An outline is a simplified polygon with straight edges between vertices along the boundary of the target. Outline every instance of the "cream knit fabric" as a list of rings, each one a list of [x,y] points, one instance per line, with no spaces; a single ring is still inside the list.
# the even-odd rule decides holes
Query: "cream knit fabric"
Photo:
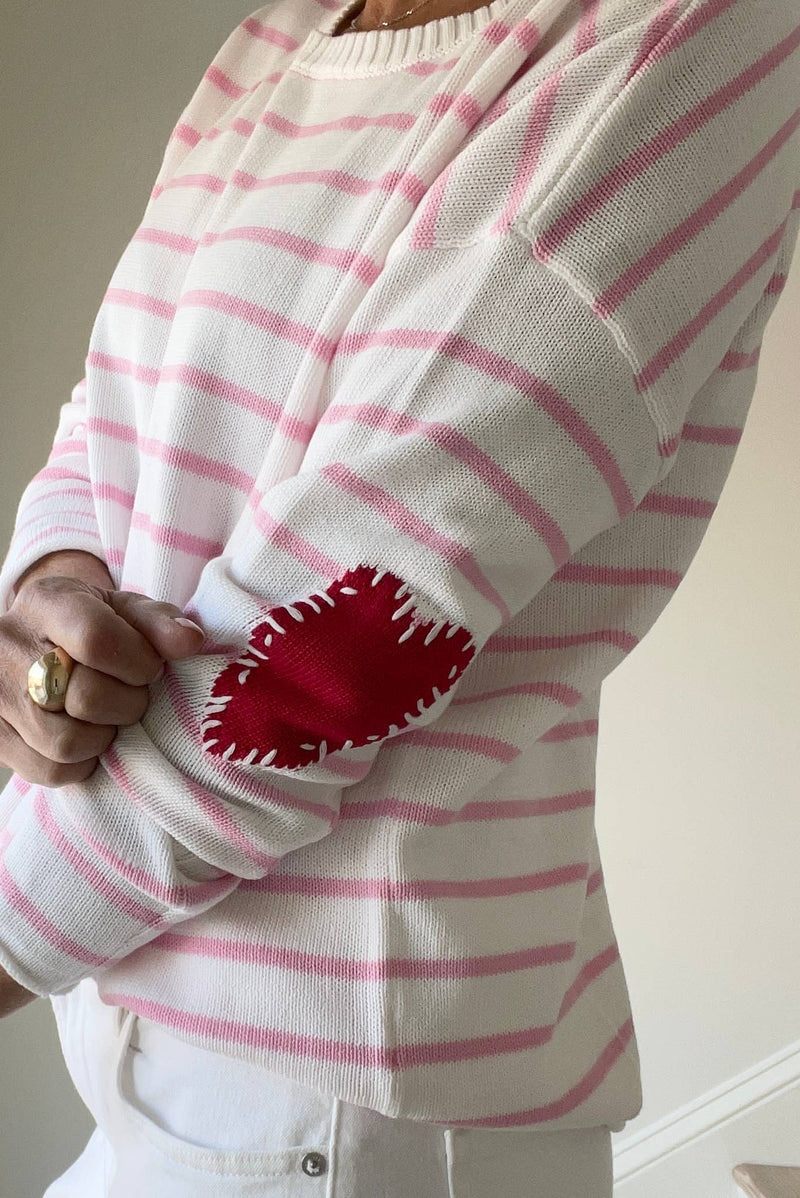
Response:
[[[800,38],[795,0],[507,0],[407,29],[332,34],[355,0],[274,0],[240,23],[221,47],[176,125],[143,218],[117,265],[92,330],[84,376],[62,407],[50,459],[24,491],[0,581],[0,612],[8,611],[15,579],[45,552],[77,547],[105,559],[118,586],[179,604],[207,633],[198,655],[169,665],[140,724],[122,728],[87,782],[49,790],[13,775],[0,800],[0,964],[42,996],[95,974],[103,997],[162,1023],[184,1037],[392,1116],[489,1127],[622,1125],[641,1108],[639,1062],[625,978],[609,914],[593,820],[600,686],[654,624],[691,564],[727,478],[753,393],[761,339],[786,277],[798,231]]]

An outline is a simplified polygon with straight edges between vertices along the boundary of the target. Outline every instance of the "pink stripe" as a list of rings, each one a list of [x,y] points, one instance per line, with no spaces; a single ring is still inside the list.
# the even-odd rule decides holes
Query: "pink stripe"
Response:
[[[41,482],[51,480],[65,480],[74,483],[79,481],[88,483],[88,479],[81,477],[76,479],[74,467],[52,466],[44,466],[36,475],[35,478],[37,482]]]
[[[295,51],[300,44],[298,40],[273,26],[260,21],[254,16],[250,16],[239,27],[252,37],[266,42],[287,51]]]
[[[287,172],[279,175],[260,178],[236,169],[229,180],[206,173],[186,174],[176,176],[163,185],[155,185],[151,193],[151,199],[157,199],[164,190],[179,187],[198,188],[220,194],[227,186],[240,188],[246,191],[260,190],[276,186],[293,186],[316,183],[354,195],[364,195],[376,190],[400,194],[413,206],[418,206],[428,189],[424,180],[410,172],[389,171],[376,180],[361,178],[340,170],[325,169],[321,170]]]
[[[646,364],[634,377],[637,389],[641,392],[652,386],[655,382],[689,346],[713,319],[746,285],[758,271],[778,250],[785,227],[785,221],[759,248],[736,273],[698,312],[695,317],[680,329]]]
[[[193,147],[202,139],[202,135],[196,130],[184,122],[179,122],[175,127],[169,140],[181,142]]]
[[[578,58],[582,54],[595,47],[598,43],[596,20],[596,10],[601,0],[580,0],[580,6],[583,11],[577,26],[574,43],[574,58]]]
[[[295,186],[315,183],[356,196],[366,195],[375,190],[383,191],[390,195],[396,192],[405,197],[412,206],[419,204],[427,190],[427,184],[423,179],[411,172],[402,173],[395,170],[386,172],[377,179],[359,177],[340,170],[320,169],[321,170],[295,171],[262,178],[237,170],[231,176],[230,185],[251,191],[277,186]]]
[[[451,1121],[445,1126],[462,1126],[504,1128],[550,1121],[565,1116],[586,1102],[594,1091],[601,1085],[616,1063],[624,1054],[628,1043],[633,1035],[633,1021],[629,1018],[608,1043],[595,1064],[581,1080],[558,1100],[528,1110],[471,1120]]]
[[[84,829],[81,836],[97,855],[122,878],[150,898],[171,907],[178,907],[191,912],[192,908],[208,905],[209,901],[221,898],[235,889],[239,879],[227,874],[221,878],[196,883],[191,886],[178,886],[166,884],[144,867],[131,863]],[[174,912],[167,912],[163,920],[164,926],[171,926]]]
[[[457,64],[459,58],[453,58],[440,62],[426,62],[412,63],[405,69],[408,74],[420,77],[425,78],[437,72],[445,72],[449,73]]]
[[[159,382],[177,382],[206,394],[214,399],[256,414],[274,425],[274,432],[307,447],[314,432],[315,424],[286,412],[281,402],[270,399],[262,394],[240,385],[233,380],[202,369],[194,364],[175,363],[164,367],[160,373]]]
[[[603,884],[603,878],[602,871],[599,867],[587,880],[586,891],[586,898],[590,897],[594,892],[600,889]]]
[[[608,487],[621,517],[634,509],[635,501],[619,468],[608,447],[575,407],[551,384],[513,361],[493,352],[481,344],[448,330],[390,328],[343,335],[336,353],[358,353],[376,346],[386,346],[412,350],[427,349],[465,363],[473,371],[477,370],[534,401],[570,438],[592,461]],[[554,536],[554,543],[549,547],[555,561],[566,560],[572,552],[563,535]],[[449,430],[446,434],[455,443],[456,435]]]
[[[176,309],[175,305],[155,296],[141,293],[130,289],[108,288],[103,299],[103,306],[117,304],[121,306],[140,310],[152,315],[172,321],[175,317]]]
[[[183,885],[168,885],[142,866],[132,864],[94,836],[84,830],[83,837],[87,844],[115,871],[128,882],[149,897],[170,907],[179,907],[190,911],[194,907],[202,907],[212,900],[222,899],[236,889],[238,879],[227,873],[223,878],[212,878],[206,882],[196,882],[190,888]],[[165,914],[164,926],[169,927],[175,912]]]
[[[483,573],[472,555],[463,545],[438,531],[389,492],[362,478],[342,463],[335,462],[321,468],[320,475],[355,497],[364,505],[370,507],[388,522],[392,523],[403,535],[413,538],[453,565],[473,587],[498,610],[502,622],[507,622],[512,616],[504,600]]]
[[[366,286],[372,285],[383,269],[382,265],[369,256],[351,249],[328,245],[280,228],[251,226],[237,226],[225,230],[221,233],[205,233],[199,243],[203,247],[226,241],[246,241],[275,247],[286,253],[292,254],[310,263],[326,265],[345,272],[351,271]]]
[[[521,146],[515,176],[506,201],[500,214],[492,227],[492,233],[504,234],[516,218],[538,167],[542,149],[545,144],[557,99],[561,78],[568,64],[565,64],[545,79],[536,91]]]
[[[234,99],[237,99],[247,94],[249,89],[238,84],[228,76],[216,65],[212,64],[202,77],[226,95]]]
[[[99,370],[131,377],[137,381],[154,386],[159,382],[159,368],[144,366],[122,357],[91,350],[86,359],[87,364]],[[128,425],[117,425],[116,427],[130,429]],[[87,422],[92,427],[99,427],[90,423],[91,416]]]
[[[329,121],[311,124],[303,124],[295,122],[279,113],[268,110],[259,119],[258,124],[291,140],[300,140],[321,135],[327,132],[347,130],[357,132],[367,128],[385,128],[405,133],[416,124],[419,118],[417,114],[405,111],[385,112],[374,115],[350,114]]]
[[[186,846],[198,833],[198,820],[207,821],[219,834],[224,843],[236,849],[260,869],[272,869],[279,858],[258,848],[236,823],[230,809],[185,775],[180,775],[191,802],[187,813],[178,812],[176,803],[171,803],[167,795],[160,810],[169,814],[171,823],[177,828],[177,838]],[[149,819],[153,819],[153,792],[145,798],[131,778],[113,742],[102,758],[110,776],[123,793]],[[225,877],[222,889],[226,893],[230,888],[230,877]],[[217,894],[220,888],[217,879],[211,894]]]
[[[117,991],[104,993],[103,1002],[133,1011],[142,1017],[202,1039],[242,1045],[259,1050],[321,1060],[346,1066],[398,1071],[405,1069],[495,1056],[534,1049],[551,1041],[553,1028],[544,1026],[488,1036],[429,1044],[397,1045],[389,1049],[326,1039],[259,1027],[241,1022],[196,1014],[127,993]],[[472,1121],[463,1121],[462,1125],[509,1126],[548,1120],[568,1112],[587,1099],[593,1089],[600,1085],[634,1033],[630,1018],[615,1035],[593,1067],[566,1095],[545,1107]]]
[[[52,447],[48,459],[48,463],[66,455],[79,454],[85,452],[85,440],[81,438],[70,438],[62,441]]]
[[[576,945],[572,942],[537,946],[507,953],[453,958],[409,958],[391,957],[373,960],[361,960],[313,953],[291,948],[238,941],[227,938],[166,933],[160,937],[155,947],[159,950],[222,960],[246,966],[254,965],[322,977],[330,977],[352,982],[368,983],[402,979],[432,981],[465,980],[469,978],[493,976],[562,963],[574,957]]]
[[[419,879],[395,880],[388,878],[356,878],[352,879],[304,874],[271,874],[259,879],[244,879],[240,886],[240,892],[255,892],[261,894],[302,895],[328,898],[374,900],[389,902],[414,902],[436,899],[476,899],[535,893],[585,882],[588,871],[587,862],[579,862],[525,875],[492,877],[483,879]]]
[[[545,140],[554,108],[561,77],[568,64],[564,63],[544,79],[536,90],[514,178],[505,204],[491,230],[493,234],[506,234],[518,214],[527,189],[538,165],[540,152]],[[487,113],[482,124],[486,128],[509,109],[508,92],[531,67],[530,59],[541,38],[541,33],[534,23],[524,18],[514,30],[525,52],[525,58],[505,90]]]
[[[550,729],[540,737],[538,743],[561,743],[586,737],[592,738],[597,736],[599,731],[599,724],[596,718],[583,721],[569,723],[565,722],[557,725]]]
[[[293,342],[309,352],[318,354],[326,363],[330,362],[336,349],[336,344],[313,327],[294,321],[278,310],[266,308],[245,299],[234,296],[222,291],[207,289],[196,289],[183,294],[178,305],[180,309],[199,307],[218,311],[230,318],[241,320],[284,340]]]
[[[130,530],[144,532],[153,543],[165,546],[169,549],[202,558],[207,561],[220,555],[224,549],[224,543],[186,533],[174,526],[156,522],[145,512],[133,511],[131,515]]]
[[[247,138],[251,136],[256,127],[256,123],[245,118],[241,117],[235,117],[230,123],[223,126],[214,126],[208,130],[204,136],[204,140],[212,141],[226,133],[237,133]]]
[[[772,296],[780,296],[785,288],[788,278],[786,274],[776,271],[769,281],[765,290],[766,294]],[[800,109],[797,114],[800,115]]]
[[[682,8],[682,0],[663,0],[662,8],[651,21],[646,31],[640,48],[632,63],[623,85],[627,86],[637,73],[645,66],[651,58],[657,60],[663,53],[662,46],[666,45],[666,35],[680,16]]]
[[[93,968],[101,967],[107,963],[109,959],[90,952],[60,930],[20,889],[2,861],[0,865],[0,890],[8,903],[41,937],[45,941],[57,949],[61,953]]]
[[[381,750],[383,754],[395,752],[399,750],[426,748],[443,752],[450,750],[465,755],[472,755],[505,763],[509,763],[516,759],[521,751],[519,747],[501,739],[476,733],[448,732],[434,727],[428,728],[412,728],[404,732],[402,736],[392,738],[382,743]]]
[[[559,636],[521,636],[498,631],[486,642],[481,652],[483,656],[490,654],[517,654],[565,649],[593,643],[604,643],[631,652],[640,640],[623,628],[610,628]]]
[[[88,485],[85,489],[67,488],[44,492],[39,494],[31,501],[30,508],[35,513],[17,525],[14,534],[14,540],[18,538],[23,530],[33,524],[38,524],[44,519],[52,519],[52,514],[48,509],[48,501],[55,501],[59,503],[59,516],[75,515],[93,521],[95,516],[91,506],[92,494]],[[70,498],[80,498],[88,501],[89,507],[73,508],[65,506],[65,501]],[[44,511],[36,510],[44,505]]]
[[[198,240],[178,233],[145,226],[140,226],[134,234],[131,240],[160,245],[183,254],[193,255],[196,251],[199,244]]]
[[[225,1019],[188,1013],[157,1002],[118,992],[104,994],[104,1002],[113,1005],[120,1005],[144,1017],[209,1039],[302,1057],[309,1057],[343,1065],[396,1070],[528,1050],[547,1042],[552,1035],[552,1028],[542,1027],[459,1041],[399,1046],[389,1049],[301,1035],[293,1032],[267,1029]]]
[[[605,565],[595,565],[573,561],[565,564],[554,577],[554,581],[566,583],[579,583],[583,586],[589,585],[608,586],[627,586],[639,588],[646,586],[655,586],[673,590],[679,586],[683,576],[680,572],[656,567],[630,568]]]
[[[540,682],[516,684],[492,690],[472,693],[467,696],[460,696],[452,699],[451,706],[462,706],[490,701],[494,699],[515,695],[535,695],[542,696],[568,707],[573,707],[580,703],[583,697],[582,692],[573,687],[553,680],[544,679]]]
[[[97,368],[128,376],[152,386],[175,381],[206,394],[213,398],[242,408],[273,422],[277,432],[304,445],[308,444],[314,432],[314,425],[285,412],[281,404],[259,393],[190,363],[172,363],[159,369],[142,366],[128,359],[93,352],[86,359]],[[128,426],[106,423],[101,427],[94,423],[95,417],[86,422],[93,428],[116,437],[116,429],[123,430],[121,439],[131,441],[136,432]]]
[[[548,229],[536,237],[533,244],[536,257],[543,263],[596,212],[610,202],[618,191],[649,169],[710,120],[717,116],[730,104],[735,103],[752,84],[759,69],[763,75],[773,68],[773,60],[780,51],[780,45],[735,79],[712,95],[703,99],[636,149],[604,175],[570,208],[558,217]],[[671,27],[658,46],[658,53],[650,56],[661,58],[674,52],[738,0],[708,0],[705,4]],[[744,86],[744,79],[751,80]],[[783,45],[795,39],[789,38]]]
[[[381,799],[352,800],[346,794],[341,801],[340,821],[356,820],[393,819],[410,826],[448,826],[459,823],[538,818],[591,807],[594,803],[594,791],[588,790],[538,799],[514,798],[503,800],[474,800],[455,810],[416,800],[403,799],[393,796]]]
[[[434,94],[428,104],[428,110],[435,118],[440,119],[449,114],[459,121],[463,127],[463,132],[469,132],[483,116],[483,110],[475,97],[466,92],[455,93],[447,91],[439,91]]]
[[[750,161],[747,165],[720,188],[704,203],[676,227],[671,229],[648,251],[619,276],[616,281],[595,299],[592,305],[593,310],[604,319],[608,318],[630,294],[647,281],[669,258],[678,253],[739,197],[776,156],[779,150],[800,125],[800,107],[794,114]]]
[[[580,997],[589,987],[592,981],[601,976],[606,970],[619,961],[619,951],[616,943],[612,943],[589,960],[585,964],[565,994],[559,1012],[558,1019],[559,1023],[575,1005]]]
[[[67,838],[50,809],[43,789],[38,787],[34,800],[34,811],[39,824],[59,856],[72,870],[75,874],[83,878],[91,890],[105,902],[109,908],[117,910],[129,920],[134,920],[146,927],[158,927],[162,921],[162,913],[146,906],[119,888],[112,879],[107,877]]]
[[[436,224],[447,186],[455,164],[455,158],[443,168],[430,187],[421,210],[415,216],[413,233],[410,244],[412,249],[425,249],[432,248],[435,244]]]
[[[96,502],[111,502],[119,505],[129,512],[133,509],[135,498],[135,492],[126,491],[110,483],[98,483],[93,486],[93,495]]]
[[[736,447],[741,441],[742,433],[741,427],[725,426],[705,426],[692,423],[688,423],[683,426],[682,436],[684,440],[705,444],[710,444],[720,446]]]
[[[31,548],[44,542],[49,542],[54,538],[64,535],[78,535],[89,538],[102,545],[100,535],[93,528],[77,528],[71,525],[56,525],[49,527],[42,532],[22,543],[19,547],[15,545],[15,554],[21,557],[25,555]]]
[[[217,483],[229,490],[236,490],[248,495],[257,481],[254,476],[226,462],[153,437],[139,436],[137,442],[140,452],[150,456],[171,468]]]
[[[730,372],[751,369],[757,365],[759,361],[761,352],[761,346],[759,343],[751,352],[747,353],[739,351],[729,350],[718,367],[719,371]]]
[[[655,512],[677,518],[710,520],[717,506],[716,501],[707,501],[693,496],[662,494],[655,492],[650,492],[640,506],[640,511]]]
[[[157,199],[160,194],[168,189],[179,188],[197,188],[218,194],[222,193],[227,185],[227,180],[218,176],[214,176],[207,173],[188,173],[171,178],[165,185],[155,185],[151,193],[151,199]]]

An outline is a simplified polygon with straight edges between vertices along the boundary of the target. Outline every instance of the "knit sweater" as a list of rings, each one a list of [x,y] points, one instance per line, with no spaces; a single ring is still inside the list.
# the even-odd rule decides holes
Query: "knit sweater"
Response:
[[[59,995],[93,975],[105,1003],[123,1005],[186,1039],[389,1116],[484,1128],[622,1126],[641,1110],[640,1066],[626,981],[608,907],[594,820],[600,686],[658,620],[698,550],[732,464],[753,394],[762,337],[787,275],[799,224],[800,29],[793,0],[504,0],[406,29],[336,32],[358,0],[275,0],[244,19],[225,40],[176,123],[142,218],[114,271],[91,332],[84,374],[62,406],[50,457],[23,492],[0,582],[0,614],[9,610],[15,579],[46,552],[88,550],[106,562],[117,587],[179,605],[206,633],[198,653],[167,665],[140,723],[120,728],[88,780],[52,789],[12,776],[0,797],[0,964],[37,995]]]

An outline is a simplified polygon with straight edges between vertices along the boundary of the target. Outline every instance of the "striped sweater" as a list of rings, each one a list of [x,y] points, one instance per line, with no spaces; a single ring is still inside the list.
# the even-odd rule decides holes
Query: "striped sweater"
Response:
[[[231,31],[177,121],[141,220],[113,273],[92,330],[83,377],[62,407],[49,460],[24,490],[0,580],[0,613],[8,610],[18,576],[44,553],[71,547],[101,556],[118,586],[179,605],[206,633],[197,655],[168,665],[139,724],[121,728],[86,782],[50,789],[12,775],[0,801],[0,964],[31,991],[57,996],[92,974],[106,1003],[124,1005],[182,1037],[390,1116],[485,1128],[622,1126],[641,1110],[640,1067],[627,987],[607,903],[593,817],[600,686],[654,625],[696,554],[731,467],[754,390],[761,340],[789,270],[799,221],[800,29],[793,0],[505,0],[405,29],[337,32],[356,0],[272,0]]]

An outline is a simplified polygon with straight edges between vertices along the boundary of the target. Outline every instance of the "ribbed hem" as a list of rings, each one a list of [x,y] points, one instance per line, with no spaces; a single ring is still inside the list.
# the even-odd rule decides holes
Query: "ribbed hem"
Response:
[[[413,63],[445,58],[452,52],[456,57],[460,48],[494,21],[519,7],[519,0],[496,0],[472,11],[453,16],[447,16],[406,28],[353,31],[334,36],[333,31],[345,18],[354,14],[363,0],[349,0],[324,17],[324,21],[310,32],[292,60],[291,69],[310,76],[326,78],[367,76],[388,73]]]

